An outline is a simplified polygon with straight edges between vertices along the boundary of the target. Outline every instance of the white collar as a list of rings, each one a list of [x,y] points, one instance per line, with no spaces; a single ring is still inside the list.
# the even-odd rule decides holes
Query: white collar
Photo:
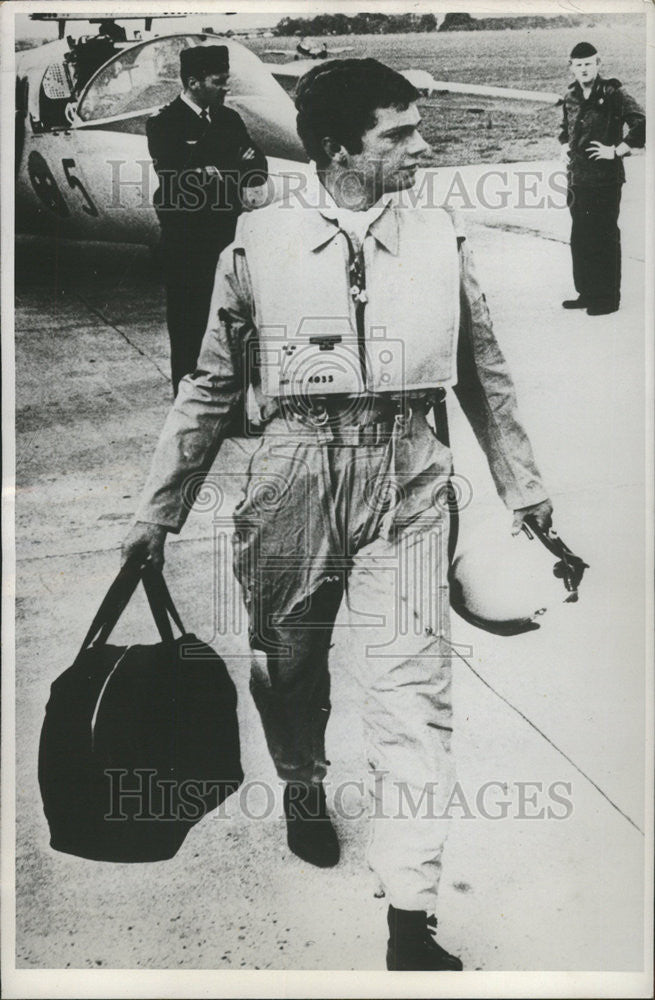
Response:
[[[371,226],[387,209],[394,199],[394,192],[388,192],[382,195],[376,203],[368,209],[357,211],[337,205],[330,193],[320,180],[317,172],[313,169],[310,175],[310,192],[313,186],[317,199],[313,201],[310,193],[310,204],[315,204],[324,218],[334,223],[352,237],[361,245]]]
[[[209,113],[208,110],[203,108],[198,105],[183,91],[180,93],[180,97],[185,104],[199,117],[206,111]]]

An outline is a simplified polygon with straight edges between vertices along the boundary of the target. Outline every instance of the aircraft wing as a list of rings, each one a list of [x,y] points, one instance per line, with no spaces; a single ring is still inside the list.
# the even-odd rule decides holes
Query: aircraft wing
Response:
[[[555,106],[561,102],[561,95],[554,92],[525,90],[519,89],[450,81],[435,80],[429,73],[424,70],[407,69],[401,71],[404,76],[419,89],[431,94],[438,93],[460,94],[493,99],[528,101]]]
[[[561,101],[561,95],[554,92],[522,90],[518,89],[455,83],[448,81],[436,81],[436,88],[437,92],[459,93],[484,97],[520,100],[555,105]]]
[[[310,59],[298,60],[283,64],[263,64],[268,71],[276,78],[280,78],[288,80],[293,80],[298,79],[318,64],[318,60]]]
[[[410,70],[402,72],[415,86],[432,94],[445,93],[473,96],[491,99],[525,101],[555,106],[561,102],[561,95],[554,92],[536,91],[436,80],[424,71]],[[309,70],[317,65],[317,60],[298,60],[283,64],[264,64],[274,77],[284,80],[297,80]],[[345,49],[332,50],[332,52],[345,51]]]

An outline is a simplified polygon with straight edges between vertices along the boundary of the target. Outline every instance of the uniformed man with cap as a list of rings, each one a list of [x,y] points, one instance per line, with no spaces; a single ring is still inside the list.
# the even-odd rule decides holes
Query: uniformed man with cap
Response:
[[[233,239],[237,219],[242,209],[240,193],[243,186],[258,186],[265,182],[267,174],[266,159],[253,142],[239,114],[223,104],[229,85],[229,51],[226,45],[207,45],[183,49],[180,53],[181,94],[146,123],[148,145],[159,180],[154,202],[160,224],[173,388],[176,393],[181,377],[194,370],[207,321],[218,255]]]
[[[603,79],[599,74],[600,58],[595,47],[587,42],[580,42],[571,51],[570,66],[575,78],[563,99],[563,122],[559,138],[568,167],[568,200],[572,219],[571,246],[574,284],[579,297],[562,302],[565,309],[585,309],[589,315],[602,315],[614,312],[620,307],[621,249],[618,221],[622,187],[625,180],[623,160],[635,148],[643,147],[645,142],[645,116],[639,105],[616,78]]]
[[[161,435],[136,522],[125,542],[123,557],[162,565],[165,535],[181,530],[194,495],[211,467],[250,372],[266,425],[261,443],[251,459],[243,496],[235,512],[234,564],[248,612],[252,662],[251,687],[277,773],[285,784],[283,799],[289,848],[307,863],[328,868],[339,861],[339,844],[325,801],[325,732],[330,712],[329,658],[335,619],[344,598],[351,625],[345,664],[359,690],[371,784],[373,834],[368,857],[389,902],[387,967],[392,970],[460,970],[463,964],[435,941],[437,891],[454,774],[451,747],[452,720],[448,592],[448,507],[444,490],[453,467],[442,421],[435,431],[428,416],[453,387],[487,457],[500,496],[514,514],[514,531],[531,515],[546,530],[553,512],[517,414],[514,388],[492,327],[463,230],[446,210],[403,203],[427,146],[419,132],[418,91],[401,75],[373,59],[345,59],[320,63],[300,80],[296,99],[298,132],[316,169],[304,190],[240,219],[233,244],[220,257],[209,323],[195,374],[185,377]],[[256,345],[257,369],[243,363],[247,347]]]

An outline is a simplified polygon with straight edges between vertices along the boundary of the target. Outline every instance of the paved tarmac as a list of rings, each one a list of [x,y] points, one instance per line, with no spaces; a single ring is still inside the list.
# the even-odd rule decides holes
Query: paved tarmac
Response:
[[[231,626],[214,636],[218,539],[212,508],[194,511],[184,532],[168,544],[167,577],[186,626],[220,649],[237,684],[246,782],[267,782],[275,789],[276,809],[266,820],[248,817],[266,806],[261,786],[229,801],[223,818],[208,817],[192,831],[176,858],[166,863],[128,866],[91,863],[50,851],[36,775],[38,736],[50,683],[71,663],[91,618],[118,566],[118,548],[130,522],[170,398],[163,297],[154,263],[145,248],[94,244],[61,246],[19,238],[16,258],[17,602],[17,889],[16,956],[19,969],[384,969],[386,904],[365,866],[366,819],[336,819],[344,854],[338,868],[316,870],[287,853],[278,786],[247,687],[248,660],[237,595],[232,585],[221,588]],[[563,538],[591,564],[578,603],[549,608],[540,630],[514,639],[489,636],[454,618],[453,640],[471,652],[455,662],[456,755],[465,805],[455,815],[446,851],[439,917],[441,944],[461,955],[467,969],[628,971],[642,969],[644,848],[644,491],[643,160],[634,159],[621,219],[626,235],[622,310],[596,319],[561,310],[560,301],[571,294],[566,212],[525,218],[471,213],[470,237],[498,334],[516,380],[520,408],[556,507],[556,524]],[[332,797],[340,783],[365,778],[355,691],[349,675],[347,635],[337,627],[333,663],[333,714],[328,733]],[[463,516],[462,535],[488,517],[507,521],[480,453],[454,402],[451,419],[457,470],[472,483],[473,503]],[[225,475],[226,497],[218,518],[227,521],[252,444],[232,441],[220,453],[215,471]],[[132,603],[115,635],[153,641],[140,597]],[[521,782],[534,782],[522,813],[570,812],[547,791],[554,782],[572,807],[569,818],[519,818]],[[361,812],[358,788],[351,784],[344,799],[353,813]],[[497,819],[483,817],[476,794],[489,781],[484,805]]]

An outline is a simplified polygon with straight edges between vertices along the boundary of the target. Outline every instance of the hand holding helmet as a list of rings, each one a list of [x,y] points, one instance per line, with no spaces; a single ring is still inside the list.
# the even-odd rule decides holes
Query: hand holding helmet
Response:
[[[489,632],[500,635],[517,635],[540,627],[538,619],[553,605],[576,602],[578,598],[578,588],[588,564],[571,550],[553,529],[551,524],[552,506],[548,500],[540,504],[514,512],[513,537],[499,518],[462,530],[450,570],[450,603],[454,610],[467,622]],[[552,555],[558,558],[553,567]],[[534,546],[535,538],[542,544]]]

